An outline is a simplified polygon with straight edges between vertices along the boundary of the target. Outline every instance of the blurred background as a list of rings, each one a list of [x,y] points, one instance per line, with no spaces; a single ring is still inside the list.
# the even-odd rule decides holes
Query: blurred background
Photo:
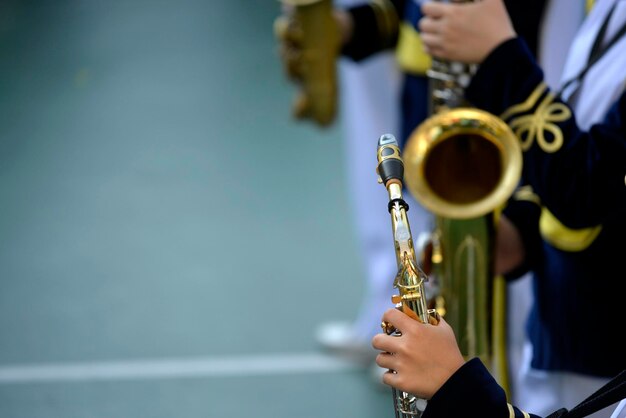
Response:
[[[194,0],[27,1],[0,1],[0,416],[4,418],[41,417],[291,417],[381,417],[393,415],[390,392],[373,384],[368,370],[323,354],[314,339],[314,327],[328,320],[353,317],[364,290],[344,176],[341,120],[325,130],[289,117],[294,88],[283,75],[271,26],[281,7],[277,0],[200,1]]]

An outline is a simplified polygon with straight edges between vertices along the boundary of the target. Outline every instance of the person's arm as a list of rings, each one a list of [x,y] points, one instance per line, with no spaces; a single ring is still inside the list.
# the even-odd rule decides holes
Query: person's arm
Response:
[[[381,367],[397,371],[395,373],[386,373],[383,377],[383,382],[400,390],[414,394],[424,399],[430,399],[434,394],[464,363],[464,359],[456,342],[454,332],[443,318],[437,326],[425,325],[394,308],[386,311],[383,316],[382,320],[391,324],[402,333],[401,337],[382,333],[374,336],[372,340],[372,347],[382,351],[376,358],[376,363]]]
[[[589,131],[582,131],[576,123],[574,111],[551,92],[543,80],[543,74],[520,39],[512,39],[501,44],[483,61],[466,92],[467,99],[474,105],[502,117],[509,124],[520,139],[524,153],[523,168],[523,178],[540,198],[542,205],[549,209],[563,224],[572,228],[581,228],[601,224],[609,217],[623,216],[626,205],[625,177],[626,173],[626,130],[624,124],[626,113],[626,97],[624,93],[610,110],[604,121],[591,127]]]
[[[626,97],[623,93],[602,123],[592,126],[589,131],[583,131],[578,127],[573,110],[553,94],[544,82],[543,74],[524,42],[512,32],[500,0],[484,0],[470,4],[442,4],[430,2],[423,5],[422,10],[427,17],[421,24],[424,43],[430,52],[439,58],[479,63],[479,67],[466,91],[466,98],[471,104],[501,117],[509,124],[520,139],[524,153],[523,178],[540,198],[542,204],[564,225],[571,228],[584,228],[597,225],[612,217],[623,216],[626,205],[626,129],[624,123],[626,115]],[[484,12],[484,22],[474,27],[466,27],[462,21],[470,25],[477,12]],[[451,20],[459,25],[450,26]]]
[[[495,244],[495,274],[504,275],[507,280],[514,280],[519,278],[529,271],[533,270],[536,266],[541,265],[541,237],[539,229],[539,221],[541,213],[541,207],[530,187],[525,186],[519,188],[509,200],[501,215],[497,228]]]
[[[406,17],[405,13],[407,9],[406,0],[376,0],[363,3],[349,8],[336,10],[336,16],[343,35],[343,44],[342,55],[349,57],[356,61],[366,58],[380,51],[393,48],[397,45],[400,23],[405,17],[409,22],[415,17],[410,14]],[[521,3],[516,0],[507,0],[505,4],[505,18],[507,10],[511,16],[511,25],[528,43],[532,51],[536,51],[539,26],[546,2],[545,0],[534,0]],[[476,16],[479,25],[483,24],[485,16]],[[462,24],[468,24],[465,20]]]
[[[501,215],[500,220],[498,224],[496,236],[496,241],[495,274],[506,274],[519,268],[523,263],[525,259],[525,250],[522,238],[520,232],[515,224],[505,215]]]
[[[507,402],[505,391],[496,381],[479,358],[473,358],[468,361],[449,378],[446,382],[433,396],[428,402],[422,418],[443,418],[461,416],[480,416],[498,418],[540,418],[536,415],[523,411]]]
[[[336,9],[335,16],[340,27],[343,41],[341,54],[355,61],[360,61],[381,51],[392,49],[396,44],[398,39],[400,19],[402,18],[406,0],[377,0],[365,2],[356,6],[343,9]]]
[[[497,383],[481,361],[477,358],[465,361],[457,344],[454,333],[450,326],[443,319],[438,325],[422,324],[396,309],[390,309],[383,315],[383,320],[391,323],[401,332],[401,336],[378,334],[372,340],[373,347],[381,351],[376,360],[380,367],[393,370],[384,374],[383,382],[400,390],[428,400],[423,418],[433,418],[471,415],[495,417],[523,417],[523,412],[507,403],[505,392]]]
[[[481,63],[495,47],[507,40],[517,36],[504,3],[500,0],[483,0],[479,2],[456,3],[426,2],[422,6],[422,12],[424,16],[419,22],[419,26],[426,51],[434,57],[450,60],[471,63]]]

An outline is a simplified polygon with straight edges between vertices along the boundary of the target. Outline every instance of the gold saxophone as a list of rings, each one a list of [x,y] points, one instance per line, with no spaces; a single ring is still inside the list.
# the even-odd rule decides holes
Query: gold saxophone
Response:
[[[494,257],[495,235],[499,212],[518,184],[522,167],[522,153],[519,141],[507,124],[499,118],[485,111],[469,107],[464,102],[464,90],[475,70],[475,66],[433,59],[432,66],[428,73],[431,87],[431,116],[416,128],[407,141],[403,154],[407,189],[435,216],[434,230],[430,235],[430,248],[433,288],[437,290],[432,301],[437,310],[454,329],[462,352],[467,358],[480,357],[501,385],[508,391],[508,374],[505,327],[506,313],[505,306],[506,296],[504,279],[494,275]]]
[[[389,191],[396,253],[399,269],[394,285],[402,294],[391,299],[396,304],[418,297],[420,304],[401,310],[416,311],[415,318],[425,322],[429,320],[431,308],[446,319],[455,332],[460,349],[466,358],[480,357],[502,387],[509,391],[505,325],[506,315],[506,289],[504,279],[494,274],[494,257],[495,235],[499,212],[518,184],[522,167],[522,152],[518,139],[506,123],[492,114],[468,106],[464,101],[464,91],[475,70],[475,66],[434,59],[427,74],[430,80],[431,116],[416,128],[407,141],[401,159],[392,146],[382,146],[379,139],[377,170],[380,174],[382,163],[391,158],[403,162],[404,180],[409,191],[428,210],[434,214],[434,229],[429,235],[428,243],[420,255],[420,260],[429,267],[430,281],[425,289],[426,278],[416,265],[413,244],[409,236],[405,249],[400,245],[398,236],[409,232],[401,191],[401,181],[381,179]],[[394,392],[396,417],[420,416],[425,404],[405,393]],[[415,268],[418,279],[412,279],[405,272]],[[382,324],[386,333],[394,332],[392,325]]]
[[[425,273],[420,269],[416,257],[416,251],[413,241],[409,222],[407,217],[408,205],[404,200],[402,192],[403,186],[404,166],[396,138],[390,134],[385,134],[380,137],[378,142],[377,155],[378,164],[376,169],[379,177],[379,182],[385,185],[389,195],[389,205],[398,271],[393,286],[398,289],[399,293],[391,298],[397,308],[415,320],[436,325],[439,321],[439,316],[435,309],[428,309],[425,282],[429,281]],[[397,418],[420,417],[426,405],[426,401],[418,398],[409,393],[392,388],[394,403],[394,408]],[[389,335],[400,335],[400,331],[391,324],[383,321],[382,325],[383,331]]]
[[[292,105],[293,116],[299,119],[309,119],[322,126],[330,125],[334,120],[337,112],[337,87],[336,64],[340,50],[340,37],[339,26],[333,16],[332,0],[281,0],[286,12],[274,21],[274,33],[282,45],[281,55],[286,74],[298,83],[299,88]]]

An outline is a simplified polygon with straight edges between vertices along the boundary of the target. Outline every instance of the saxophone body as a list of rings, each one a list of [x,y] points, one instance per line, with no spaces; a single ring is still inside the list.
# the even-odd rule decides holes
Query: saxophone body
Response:
[[[432,268],[429,272],[434,291],[429,303],[442,315],[455,331],[459,347],[466,358],[480,357],[499,383],[508,391],[508,371],[506,351],[506,287],[503,278],[494,275],[494,255],[496,227],[500,210],[516,188],[521,176],[522,153],[519,141],[507,124],[496,116],[468,105],[464,99],[464,92],[476,68],[472,65],[433,59],[431,68],[427,73],[430,82],[431,116],[418,126],[408,138],[402,157],[405,167],[405,183],[411,194],[434,215],[434,226],[429,238],[427,257]]]
[[[408,207],[402,196],[404,171],[404,167],[397,141],[393,135],[386,134],[379,137],[377,156],[378,163],[377,168],[380,183],[384,185],[389,195],[389,206],[396,258],[398,270],[393,285],[398,290],[398,294],[393,296],[392,300],[396,308],[402,311],[410,317],[421,322],[436,325],[439,321],[438,313],[433,309],[428,309],[425,283],[429,280],[427,276],[420,268],[417,261],[416,252],[407,215]],[[426,400],[418,398],[409,393],[392,388],[396,418],[420,417],[426,405]],[[399,330],[395,329],[391,323],[382,322],[383,331],[389,335],[401,335]]]

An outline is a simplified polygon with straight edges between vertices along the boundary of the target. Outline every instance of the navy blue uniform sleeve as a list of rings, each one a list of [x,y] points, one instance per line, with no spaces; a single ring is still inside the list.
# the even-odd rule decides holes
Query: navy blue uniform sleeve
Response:
[[[536,415],[528,414],[507,403],[506,394],[483,364],[478,358],[474,358],[462,366],[435,394],[429,401],[422,417],[427,418],[437,418],[467,416],[475,416],[496,418],[529,417],[537,417]]]
[[[392,49],[397,43],[399,32],[399,20],[405,7],[405,0],[389,0],[391,1],[373,2],[368,2],[345,10],[351,15],[353,23],[353,35],[351,39],[342,49],[341,54],[355,61],[360,61],[378,52],[385,50]]]
[[[517,266],[514,270],[506,273],[505,278],[509,281],[517,279],[521,277],[529,271],[534,270],[536,266],[541,265],[543,258],[541,249],[542,247],[541,243],[542,239],[539,228],[539,221],[541,213],[541,206],[534,200],[525,198],[527,194],[533,194],[528,188],[521,187],[511,198],[502,212],[516,227],[522,240],[526,253],[525,257],[521,265]]]
[[[394,48],[397,44],[399,33],[399,24],[403,19],[411,20],[411,24],[418,25],[414,18],[408,10],[419,10],[419,8],[408,7],[407,0],[385,0],[383,1],[365,1],[361,4],[345,9],[351,15],[354,26],[352,39],[341,50],[342,55],[358,62],[378,52]],[[524,38],[533,53],[536,51],[539,26],[544,11],[546,0],[529,0],[522,2],[515,0],[506,0],[505,4],[516,32]]]
[[[511,127],[520,139],[524,153],[523,162],[523,181],[530,185],[546,207],[565,225],[572,228],[583,228],[603,223],[608,219],[624,216],[626,208],[626,129],[624,125],[626,114],[626,97],[624,93],[610,110],[603,122],[592,126],[588,131],[582,131],[577,125],[573,110],[550,91],[543,79],[543,74],[525,43],[519,37],[500,44],[482,63],[466,91],[466,98],[472,105],[502,117]]]
[[[518,35],[525,40],[530,50],[535,56],[538,48],[538,39],[542,18],[545,12],[546,0],[527,0],[523,1],[515,0],[504,0],[505,5],[515,31]]]

